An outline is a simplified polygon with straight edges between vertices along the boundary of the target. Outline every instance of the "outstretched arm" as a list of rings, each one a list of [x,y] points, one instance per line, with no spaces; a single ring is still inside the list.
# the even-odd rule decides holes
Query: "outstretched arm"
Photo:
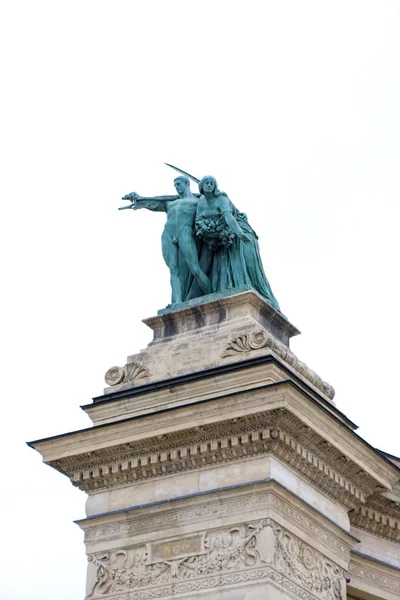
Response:
[[[226,195],[225,197],[221,196],[221,203],[220,208],[225,221],[228,226],[236,235],[240,240],[247,244],[251,241],[247,235],[242,229],[239,225],[236,219],[233,215],[231,210],[229,198]]]
[[[126,195],[121,199],[131,201],[131,204],[125,207],[118,208],[119,210],[130,209],[137,210],[143,208],[154,211],[163,212],[167,212],[167,207],[169,202],[179,199],[179,195],[147,197],[143,197],[134,192]]]

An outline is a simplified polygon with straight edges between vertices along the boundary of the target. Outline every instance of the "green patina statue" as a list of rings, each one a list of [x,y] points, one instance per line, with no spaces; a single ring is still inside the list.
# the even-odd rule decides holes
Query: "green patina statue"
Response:
[[[170,270],[172,294],[172,304],[180,303],[212,293],[232,293],[235,289],[252,288],[265,298],[275,309],[280,310],[264,272],[259,250],[257,235],[248,222],[246,215],[236,208],[225,193],[219,190],[215,178],[211,176],[203,177],[200,181],[190,175],[199,185],[200,194],[191,194],[189,178],[185,175],[176,178],[174,182],[178,195],[152,197],[148,198],[140,196],[134,192],[125,196],[122,200],[130,200],[131,204],[122,209],[132,208],[134,210],[145,208],[155,211],[163,211],[167,213],[167,221],[162,236],[162,249],[164,259]]]
[[[133,192],[122,199],[132,201],[130,208],[136,209],[145,208],[155,211],[162,211],[167,213],[167,221],[162,236],[162,251],[164,259],[170,271],[170,279],[172,291],[172,304],[180,303],[186,300],[182,292],[183,272],[185,272],[185,278],[191,274],[204,294],[212,294],[211,282],[200,268],[197,248],[194,236],[194,230],[196,211],[199,199],[191,193],[189,179],[185,176],[180,176],[175,179],[174,183],[178,196],[164,196],[148,198],[144,198]]]

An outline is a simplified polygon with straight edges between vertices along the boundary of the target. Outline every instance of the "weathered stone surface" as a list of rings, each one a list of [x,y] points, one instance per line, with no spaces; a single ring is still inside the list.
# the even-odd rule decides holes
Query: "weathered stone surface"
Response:
[[[245,291],[242,293],[199,304],[194,304],[179,310],[162,311],[161,315],[143,320],[147,325],[153,329],[154,337],[148,348],[135,355],[129,356],[124,368],[114,367],[106,373],[114,375],[112,380],[108,374],[106,379],[113,388],[105,388],[105,395],[154,382],[222,366],[271,354],[283,361],[284,366],[325,397],[332,401],[334,396],[333,388],[295,356],[288,347],[290,338],[300,332],[280,313],[273,308],[254,291]],[[140,365],[139,376],[127,377],[125,373],[130,368],[136,373]]]
[[[84,531],[88,552],[88,597],[112,597],[117,594],[135,593],[134,597],[197,597],[197,594],[211,589],[218,593],[233,585],[234,589],[241,588],[244,595],[265,594],[271,584],[285,597],[288,592],[294,591],[302,597],[345,598],[345,575],[354,538],[322,517],[283,488],[272,481],[249,486],[233,488],[197,498],[192,497],[130,510],[79,522]]]
[[[372,559],[369,557],[354,552],[352,554],[348,572],[348,583],[347,598],[381,598],[384,600],[398,600],[400,597],[400,571],[389,564]]]
[[[128,358],[126,366],[112,368],[107,376],[112,385],[105,395],[83,408],[91,417],[94,427],[30,443],[42,454],[45,462],[70,478],[72,484],[87,492],[86,518],[78,522],[84,531],[88,559],[87,600],[148,600],[155,599],[252,600],[269,599],[334,600],[378,598],[400,600],[400,461],[371,447],[355,433],[356,426],[333,405],[331,387],[292,354],[288,339],[298,331],[254,292],[249,292],[160,315],[146,321],[154,330],[154,339],[147,349]]]

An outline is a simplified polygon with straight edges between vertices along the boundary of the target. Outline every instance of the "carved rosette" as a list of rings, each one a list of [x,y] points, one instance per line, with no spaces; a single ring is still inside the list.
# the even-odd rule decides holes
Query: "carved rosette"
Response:
[[[169,539],[120,550],[89,555],[88,559],[95,571],[92,588],[86,599],[118,594],[118,600],[137,600],[170,596],[172,588],[177,592],[200,590],[246,581],[250,583],[269,579],[276,585],[308,600],[345,600],[345,572],[311,547],[269,518],[258,521],[226,528],[192,534],[176,539]],[[124,591],[130,594],[121,596]]]
[[[112,367],[106,372],[105,376],[105,380],[108,385],[111,386],[117,385],[123,382],[149,377],[149,372],[147,368],[143,364],[136,362],[129,362],[123,368],[116,366]]]
[[[276,354],[304,377],[329,398],[333,400],[335,393],[334,388],[328,383],[322,380],[320,376],[309,368],[306,364],[299,360],[291,350],[279,341],[267,331],[262,330],[247,334],[242,334],[230,341],[221,355],[221,358],[233,356],[237,353],[254,351],[263,348],[269,348]]]

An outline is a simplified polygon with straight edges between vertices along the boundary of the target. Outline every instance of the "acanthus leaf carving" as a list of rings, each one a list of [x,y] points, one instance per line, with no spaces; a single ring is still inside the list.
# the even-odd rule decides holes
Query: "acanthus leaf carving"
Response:
[[[312,370],[304,363],[298,359],[294,353],[285,345],[277,340],[277,339],[267,331],[261,330],[248,334],[242,334],[236,337],[228,343],[225,349],[221,354],[221,358],[232,356],[240,352],[248,352],[258,350],[262,348],[269,348],[305,378],[309,380],[312,384],[329,398],[333,400],[335,393],[334,388],[328,383],[322,380],[320,376]]]
[[[125,374],[125,381],[136,379],[141,379],[149,376],[149,372],[146,366],[140,363],[136,362],[132,362],[126,364],[124,368]]]
[[[149,377],[149,372],[146,366],[138,362],[128,362],[124,367],[120,367],[116,366],[112,367],[106,372],[105,376],[105,380],[108,385],[112,386],[117,385],[123,382]]]

